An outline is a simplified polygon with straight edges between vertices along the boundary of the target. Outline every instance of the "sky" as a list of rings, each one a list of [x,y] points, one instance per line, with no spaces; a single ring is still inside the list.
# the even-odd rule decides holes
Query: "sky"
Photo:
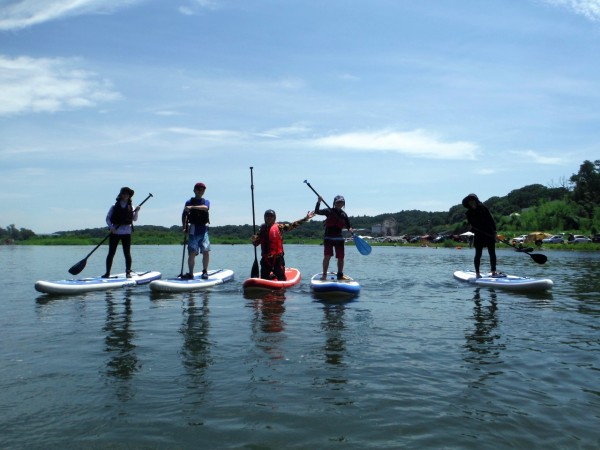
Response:
[[[196,182],[204,182],[211,205],[211,225],[253,224],[252,194],[257,226],[265,209],[274,209],[282,222],[299,219],[315,206],[316,196],[303,181],[307,180],[329,205],[336,194],[344,195],[349,216],[376,215],[408,210],[446,211],[473,191],[483,200],[529,185],[564,186],[584,160],[600,160],[600,0],[166,0],[0,0],[0,227],[17,226],[40,234],[105,226],[105,216],[123,185],[135,190],[134,205],[153,195],[141,209],[137,225],[179,225],[182,209]]]

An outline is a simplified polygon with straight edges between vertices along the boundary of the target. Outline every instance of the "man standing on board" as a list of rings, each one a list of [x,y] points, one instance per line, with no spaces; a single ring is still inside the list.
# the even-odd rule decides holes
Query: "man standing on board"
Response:
[[[202,262],[203,268],[201,278],[208,279],[207,273],[209,262],[210,244],[208,231],[209,217],[210,201],[203,197],[206,187],[205,183],[199,182],[195,184],[193,191],[195,195],[186,202],[182,215],[182,222],[184,229],[188,234],[188,266],[189,272],[181,278],[193,279],[194,275],[195,257],[202,252]]]

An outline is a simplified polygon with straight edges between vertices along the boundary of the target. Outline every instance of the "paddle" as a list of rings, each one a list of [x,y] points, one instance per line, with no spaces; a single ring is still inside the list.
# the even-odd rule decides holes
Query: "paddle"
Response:
[[[543,254],[526,252],[527,251],[521,251],[517,253],[523,253],[529,255],[535,262],[539,264],[543,264],[547,262],[547,256]],[[518,248],[516,245],[512,244],[507,240],[509,239],[499,239],[499,241],[514,248],[518,250]]]
[[[251,188],[252,204],[253,226],[253,230],[254,234],[256,234],[255,211],[254,196],[253,173],[253,167],[250,167],[251,177]],[[254,262],[252,266],[250,278],[259,278],[259,266],[257,256],[257,249],[254,245]]]
[[[109,233],[86,257],[71,267],[71,268],[67,271],[73,275],[79,274],[85,267],[88,259],[106,240],[110,237],[111,233]],[[139,209],[142,205],[150,198],[154,196],[150,193],[138,206]],[[117,228],[120,226],[118,224]]]
[[[186,249],[187,237],[187,231],[189,215],[186,211],[186,217],[185,222],[183,226],[183,232],[184,236],[183,241],[183,249],[181,265],[181,269],[180,273],[179,278],[183,277],[184,263]]]
[[[517,253],[528,254],[535,262],[539,264],[543,264],[547,262],[547,256],[542,254],[536,253],[531,253],[521,251]],[[476,228],[472,226],[472,229],[480,232],[488,236],[493,237],[499,241],[514,248],[514,249],[518,250],[517,246],[511,243],[501,235],[492,236],[492,235]]]
[[[359,252],[363,255],[369,255],[371,252],[371,247],[365,240],[358,236],[352,233],[354,243]],[[318,197],[322,198],[319,193],[315,190],[307,180],[304,180],[304,182]],[[336,211],[332,208],[323,200],[324,204],[332,211]]]

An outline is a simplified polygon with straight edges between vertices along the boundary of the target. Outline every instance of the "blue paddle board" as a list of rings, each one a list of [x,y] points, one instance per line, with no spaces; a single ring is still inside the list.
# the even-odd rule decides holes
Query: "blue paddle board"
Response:
[[[322,278],[322,273],[318,273],[311,277],[310,284],[311,290],[320,297],[327,298],[349,298],[359,295],[361,287],[359,283],[350,277],[345,276],[343,280],[337,280],[337,274],[333,272],[328,272],[324,281]]]

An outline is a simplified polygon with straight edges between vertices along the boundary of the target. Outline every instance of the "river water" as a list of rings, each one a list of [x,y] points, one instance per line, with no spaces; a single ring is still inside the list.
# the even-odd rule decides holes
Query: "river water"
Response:
[[[205,292],[157,295],[146,286],[72,296],[46,296],[33,290],[38,279],[54,280],[71,277],[66,270],[92,250],[81,246],[55,247],[0,246],[0,262],[3,272],[0,305],[0,449],[96,448],[125,449],[208,449],[231,448],[266,449],[398,449],[476,449],[489,448],[600,449],[600,253],[545,252],[549,262],[540,266],[525,254],[498,249],[500,271],[555,280],[552,293],[529,295],[475,288],[452,279],[453,270],[472,268],[472,249],[376,247],[368,257],[347,246],[346,272],[364,286],[358,299],[344,303],[324,303],[312,297],[307,280],[321,268],[322,246],[286,245],[286,263],[303,271],[303,281],[282,296],[246,299],[240,285],[249,274],[255,256],[251,246],[212,246],[211,268],[231,268],[237,273],[234,281]],[[159,270],[166,278],[181,273],[182,246],[133,246],[134,271]],[[82,276],[101,275],[107,249],[103,246],[89,258]],[[124,270],[120,249],[115,258],[114,273]]]

